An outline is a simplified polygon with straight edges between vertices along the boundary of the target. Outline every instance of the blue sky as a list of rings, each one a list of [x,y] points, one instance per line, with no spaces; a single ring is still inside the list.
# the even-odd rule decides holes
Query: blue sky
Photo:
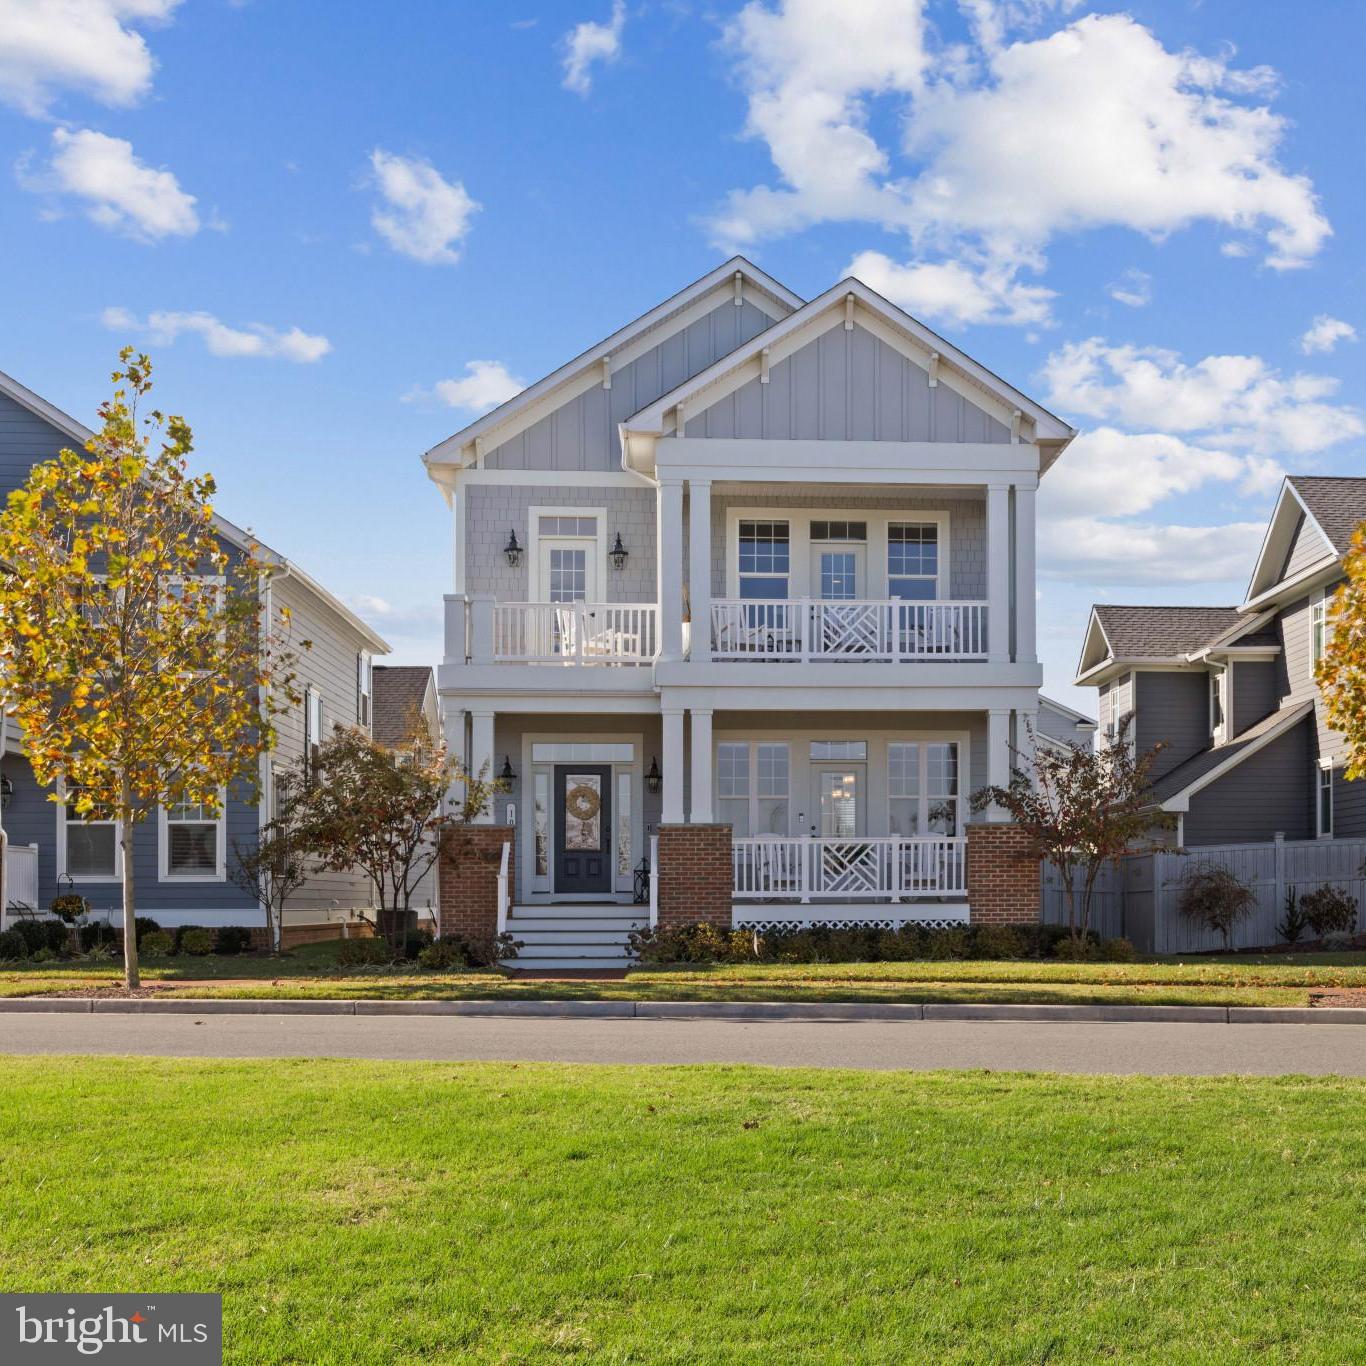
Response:
[[[1168,0],[1119,8],[1073,0],[661,0],[311,5],[272,0],[2,0],[0,126],[9,191],[1,197],[3,369],[86,422],[104,394],[117,346],[131,340],[154,354],[161,401],[192,420],[201,464],[219,478],[221,508],[357,604],[396,645],[394,661],[436,661],[450,544],[444,506],[418,457],[515,385],[535,379],[738,250],[808,297],[856,266],[864,278],[1086,433],[1045,483],[1041,504],[1041,647],[1050,691],[1087,705],[1068,685],[1090,601],[1237,602],[1281,471],[1362,473],[1365,192],[1355,134],[1366,10],[1346,0],[1291,6],[1228,0]]]

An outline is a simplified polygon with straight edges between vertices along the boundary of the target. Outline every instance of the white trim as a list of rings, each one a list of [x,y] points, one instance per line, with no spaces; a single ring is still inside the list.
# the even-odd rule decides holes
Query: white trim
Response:
[[[1339,557],[1335,546],[1287,476],[1283,482],[1256,557],[1241,610],[1246,611],[1328,566],[1339,564]],[[1297,524],[1311,529],[1322,539],[1326,554],[1307,569],[1296,574],[1293,579],[1282,578],[1278,567],[1276,580],[1258,591],[1258,586],[1265,577],[1267,556],[1275,551],[1283,561],[1293,545],[1294,527],[1290,528],[1283,540],[1276,537],[1282,526],[1283,514],[1288,498],[1292,498],[1297,509]]]
[[[121,883],[123,874],[122,823],[117,820],[92,822],[94,824],[108,824],[114,829],[114,872],[110,875],[72,875],[67,872],[67,803],[65,799],[65,785],[59,782],[58,791],[63,798],[54,804],[56,813],[56,874],[59,882],[68,877],[75,885],[116,885]]]
[[[1309,606],[1306,614],[1308,630],[1308,654],[1311,676],[1313,680],[1315,671],[1325,655],[1330,638],[1328,611],[1329,597],[1324,587],[1320,587],[1312,591],[1309,597]],[[1320,625],[1323,633],[1322,647],[1320,648],[1316,639]]]
[[[1208,731],[1213,746],[1222,745],[1229,737],[1231,721],[1232,691],[1232,671],[1227,665],[1210,664],[1207,692]],[[1217,695],[1219,710],[1219,723],[1215,723],[1215,705]]]
[[[216,864],[214,874],[191,874],[173,873],[170,869],[169,830],[170,820],[167,808],[163,805],[158,807],[158,881],[164,883],[221,883],[226,881],[226,832],[227,794],[225,789],[220,789],[217,818],[213,821],[177,822],[191,824],[214,824],[216,828]]]
[[[811,523],[815,521],[861,521],[867,523],[866,586],[861,598],[881,601],[888,598],[888,527],[895,523],[934,523],[938,528],[938,567],[935,600],[950,600],[951,514],[946,510],[824,509],[812,507],[793,508],[774,506],[729,505],[726,509],[725,548],[726,597],[740,598],[739,578],[738,531],[741,521],[785,521],[789,528],[788,598],[819,597],[818,586],[811,583]]]
[[[1330,840],[1334,838],[1335,820],[1335,798],[1332,761],[1331,757],[1318,760],[1314,794],[1314,815],[1315,837],[1320,840]],[[1326,790],[1328,799],[1328,827],[1326,831],[1322,828],[1321,813],[1322,794]],[[1325,774],[1327,778],[1326,789],[1323,782]]]
[[[553,535],[549,540],[578,540],[586,543],[595,542],[597,569],[596,593],[588,595],[590,601],[603,601],[608,581],[606,507],[533,505],[527,508],[526,540],[528,563],[528,602],[549,602],[547,585],[541,582],[541,552],[540,518],[546,516],[593,518],[596,526],[595,537]]]
[[[499,445],[536,420],[544,401],[553,400],[557,406],[602,383],[601,361],[610,356],[615,370],[637,357],[632,344],[644,343],[643,350],[659,344],[694,320],[690,308],[704,304],[703,312],[734,296],[736,272],[742,275],[742,295],[772,319],[801,307],[803,300],[741,256],[731,258],[468,426],[462,428],[426,452],[423,458],[430,472],[440,464],[465,464],[465,447],[493,432],[501,432]],[[751,285],[751,292],[743,293],[744,283]],[[570,391],[576,379],[582,387]]]
[[[485,487],[528,487],[547,488],[556,487],[653,489],[655,481],[635,471],[621,469],[589,471],[544,470],[481,468],[443,468],[442,473],[449,473],[448,488]]]
[[[75,442],[81,448],[96,435],[93,431],[4,372],[0,372],[0,393],[4,394]]]

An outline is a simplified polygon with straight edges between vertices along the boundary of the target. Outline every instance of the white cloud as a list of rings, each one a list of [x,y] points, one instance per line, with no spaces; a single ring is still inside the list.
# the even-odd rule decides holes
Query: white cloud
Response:
[[[172,171],[149,167],[135,156],[131,143],[95,131],[58,128],[52,134],[54,149],[50,163],[36,174],[30,174],[26,158],[17,167],[21,186],[33,192],[54,196],[69,195],[81,201],[87,217],[103,227],[141,241],[154,241],[169,236],[191,236],[201,228],[195,197],[183,191]]]
[[[144,39],[133,26],[168,20],[181,0],[6,0],[0,30],[0,99],[30,116],[45,116],[60,89],[80,91],[107,105],[129,106],[150,90],[155,64]]]
[[[429,392],[417,387],[404,397],[408,401],[434,396],[448,406],[478,415],[500,405],[522,391],[528,382],[513,375],[501,361],[473,360],[467,363],[463,376],[437,381]]]
[[[585,97],[591,92],[594,64],[610,64],[620,58],[626,13],[624,0],[613,0],[611,19],[606,23],[587,21],[579,23],[564,38],[565,53],[563,61],[564,75],[562,84],[566,89]]]
[[[877,292],[914,315],[961,325],[982,323],[1047,324],[1055,292],[1042,286],[1022,284],[1011,271],[987,265],[978,269],[962,261],[923,262],[899,264],[881,252],[866,251],[856,256],[843,273],[857,277]]]
[[[119,332],[145,334],[153,344],[169,346],[182,334],[195,334],[201,336],[210,354],[221,357],[279,358],[298,363],[314,363],[332,350],[331,344],[325,336],[304,333],[298,326],[281,331],[262,324],[252,323],[243,328],[231,328],[209,312],[155,311],[141,321],[128,309],[112,307],[104,310],[100,318],[105,327]]]
[[[1299,338],[1299,348],[1304,354],[1325,353],[1333,351],[1339,341],[1357,341],[1357,331],[1353,325],[1325,314],[1315,316],[1310,328]]]
[[[710,221],[717,242],[734,248],[824,222],[858,222],[906,235],[912,278],[929,266],[970,260],[1010,288],[1019,272],[1044,268],[1048,244],[1060,233],[1119,226],[1157,239],[1202,220],[1262,238],[1266,264],[1281,269],[1307,264],[1331,232],[1308,178],[1285,171],[1278,158],[1287,123],[1265,105],[1276,85],[1274,71],[1233,68],[1230,57],[1168,51],[1151,31],[1126,15],[1086,15],[1042,37],[1014,37],[1011,28],[1066,14],[1072,4],[967,2],[975,39],[971,45],[937,46],[923,15],[923,0],[751,0],[724,32],[748,106],[745,133],[767,144],[777,183],[733,191]],[[903,131],[899,147],[874,131],[893,122]],[[990,315],[1002,321],[1031,321],[1006,308]],[[888,105],[899,118],[874,120]]]
[[[1216,526],[1167,525],[1116,522],[1096,517],[1073,517],[1040,521],[1040,571],[1045,577],[1073,580],[1096,586],[1211,583],[1246,579],[1265,527],[1265,522],[1239,522]]]
[[[1151,301],[1151,275],[1137,268],[1130,268],[1123,271],[1119,278],[1107,286],[1107,291],[1116,301],[1135,308],[1147,306]]]
[[[375,184],[384,202],[372,211],[371,224],[395,251],[425,264],[455,264],[460,258],[460,247],[469,230],[472,217],[481,207],[458,181],[447,181],[425,160],[397,155],[375,148],[370,159]]]
[[[1284,376],[1257,356],[1215,355],[1187,365],[1176,352],[1160,348],[1109,344],[1100,337],[1065,345],[1048,357],[1042,372],[1048,403],[1072,413],[1148,430],[1207,434],[1206,440],[1262,453],[1313,454],[1366,431],[1362,416],[1354,407],[1326,402],[1338,391],[1337,379],[1300,373]]]

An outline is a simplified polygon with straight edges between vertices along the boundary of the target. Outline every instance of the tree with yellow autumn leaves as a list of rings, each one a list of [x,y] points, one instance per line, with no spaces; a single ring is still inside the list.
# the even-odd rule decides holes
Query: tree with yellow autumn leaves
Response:
[[[218,813],[229,790],[255,800],[259,754],[273,742],[273,716],[297,701],[291,651],[262,617],[261,581],[266,568],[252,549],[228,545],[217,531],[212,507],[214,480],[187,472],[193,434],[183,418],[141,408],[152,386],[150,360],[123,349],[113,395],[100,409],[101,426],[82,452],[63,450],[55,460],[37,464],[0,516],[0,661],[5,699],[22,732],[34,775],[76,819],[97,815],[117,821],[122,882],[125,977],[130,990],[138,985],[133,844],[135,826],[162,808],[188,802]]]
[[[1366,778],[1366,522],[1357,527],[1343,562],[1347,577],[1330,602],[1326,613],[1331,626],[1317,673],[1325,705],[1325,721],[1346,740],[1346,777],[1350,780]]]

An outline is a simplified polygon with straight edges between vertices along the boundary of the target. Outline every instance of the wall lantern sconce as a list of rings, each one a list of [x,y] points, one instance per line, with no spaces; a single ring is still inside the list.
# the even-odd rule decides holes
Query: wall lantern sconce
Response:
[[[659,766],[657,756],[652,761],[650,768],[645,777],[645,783],[648,791],[652,794],[658,794],[662,786],[662,776]]]
[[[516,568],[520,563],[523,551],[517,540],[515,530],[510,530],[509,539],[503,550],[509,566]]]
[[[517,775],[510,763],[510,756],[505,754],[504,763],[498,775],[499,779],[505,786],[509,790],[513,789],[517,781]]]
[[[8,775],[0,776],[0,809],[9,809],[15,790],[13,781]]]
[[[609,552],[609,556],[616,570],[623,570],[629,553],[623,543],[620,532],[618,532],[613,546]]]

